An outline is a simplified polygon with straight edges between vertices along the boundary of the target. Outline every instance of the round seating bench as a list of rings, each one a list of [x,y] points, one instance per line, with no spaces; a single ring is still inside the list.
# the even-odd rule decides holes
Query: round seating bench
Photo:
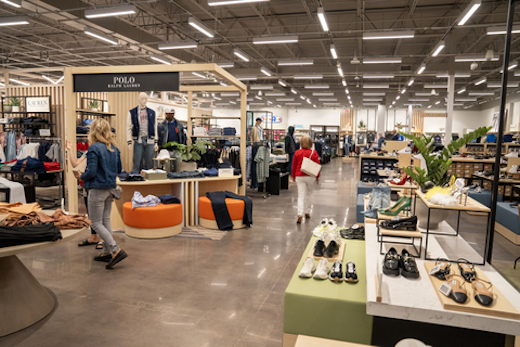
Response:
[[[198,200],[198,212],[199,222],[200,226],[210,229],[218,230],[218,227],[210,199],[205,196],[201,196]],[[244,212],[245,206],[245,202],[241,200],[233,199],[226,198],[225,201],[230,217],[233,223],[233,229],[239,229],[247,227],[243,222]]]
[[[125,230],[126,234],[133,237],[149,239],[169,237],[178,234],[182,231],[183,215],[183,211],[182,204],[162,204],[152,207],[140,207],[133,210],[131,201],[123,203],[123,221],[125,225]]]

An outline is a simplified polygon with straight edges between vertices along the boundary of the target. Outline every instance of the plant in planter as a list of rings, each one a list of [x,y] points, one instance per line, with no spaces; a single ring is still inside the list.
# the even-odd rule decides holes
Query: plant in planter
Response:
[[[93,101],[90,101],[88,105],[89,109],[95,112],[97,112],[99,109],[99,102],[95,100],[91,100]]]
[[[3,112],[12,112],[12,105],[9,103],[7,103],[3,105]]]
[[[202,140],[198,139],[191,145],[187,145],[179,144],[176,142],[170,142],[165,144],[162,148],[167,148],[174,147],[176,152],[180,153],[182,160],[181,164],[179,166],[181,171],[193,171],[197,169],[197,161],[201,161],[201,156],[206,153],[206,145],[213,147],[209,142]]]
[[[14,97],[10,99],[11,111],[12,112],[20,112],[21,100],[18,98]]]
[[[358,128],[361,130],[365,130],[366,128],[366,124],[362,121],[364,120],[361,120],[358,126]]]

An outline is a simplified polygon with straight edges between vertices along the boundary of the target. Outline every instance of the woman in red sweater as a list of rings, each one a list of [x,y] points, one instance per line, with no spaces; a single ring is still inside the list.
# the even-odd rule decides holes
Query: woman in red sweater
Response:
[[[320,161],[317,151],[311,150],[313,143],[311,137],[305,134],[300,141],[301,149],[295,152],[292,165],[291,175],[297,184],[298,190],[298,217],[297,222],[299,225],[302,221],[303,215],[305,212],[305,218],[310,219],[310,214],[312,198],[312,194],[314,189],[314,185],[319,183],[319,175],[315,178],[306,174],[301,171],[301,167],[304,157],[310,158],[319,165]]]

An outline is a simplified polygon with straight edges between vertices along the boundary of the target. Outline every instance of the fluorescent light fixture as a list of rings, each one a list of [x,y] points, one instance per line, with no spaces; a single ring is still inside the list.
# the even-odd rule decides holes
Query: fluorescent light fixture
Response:
[[[85,27],[84,29],[84,33],[88,35],[96,38],[109,43],[113,45],[118,45],[118,40],[110,36],[104,34],[98,31],[92,29],[88,27]]]
[[[399,100],[400,99],[400,95],[399,94],[396,98],[396,100]]]
[[[182,49],[197,48],[198,44],[194,41],[186,41],[182,42],[176,41],[178,42],[172,42],[162,43],[158,45],[159,50],[169,50]]]
[[[277,98],[276,101],[281,102],[290,102],[296,100],[293,98]]]
[[[425,84],[424,87],[426,89],[437,89],[435,88],[443,89],[447,89],[448,87],[448,85],[446,84]]]
[[[252,81],[257,80],[257,77],[255,76],[239,76],[241,77],[236,77],[238,80],[243,81]]]
[[[270,105],[274,103],[273,102],[268,100],[267,103],[268,104]]]
[[[440,104],[440,101],[436,101],[435,104],[436,105]]]
[[[229,103],[232,104],[236,104],[236,102],[235,101],[231,101],[230,99]]]
[[[463,104],[459,103],[454,103],[453,106],[463,106]],[[445,106],[447,106],[446,102],[444,105]]]
[[[234,49],[233,54],[238,57],[244,61],[247,62],[249,62],[249,59],[246,54],[242,51],[238,49]]]
[[[16,8],[21,8],[21,0],[2,0],[0,1]]]
[[[351,96],[350,95],[347,96],[350,102],[351,99]]]
[[[323,102],[334,102],[338,100],[337,98],[319,98],[318,101]]]
[[[401,94],[402,94],[406,93],[406,89],[405,87],[402,91],[401,89]]]
[[[481,4],[481,0],[472,0],[470,3],[459,17],[457,25],[461,26],[465,24],[469,19],[477,10],[479,8]]]
[[[346,87],[347,85],[347,83],[345,79],[343,77],[342,81],[342,85]]]
[[[468,95],[471,96],[492,96],[496,93],[492,92],[468,92]]]
[[[55,84],[55,81],[48,77],[44,75],[42,75],[43,78],[52,83]]]
[[[271,97],[274,96],[286,96],[286,94],[281,92],[269,92],[265,93],[265,96]]]
[[[255,96],[255,99],[262,100],[262,97],[259,96]]]
[[[268,0],[208,0],[208,5],[211,6],[231,5],[248,3],[261,2],[270,1]]]
[[[517,67],[518,66],[518,62],[516,61],[512,63],[511,63],[508,68],[509,71]]]
[[[407,84],[407,85],[409,88],[412,84],[413,86],[414,81],[413,77]]]
[[[380,103],[363,103],[363,106],[376,106],[380,105]]]
[[[469,73],[455,73],[454,76],[456,78],[467,78],[471,77],[471,74]],[[449,73],[447,72],[443,73],[441,73],[436,75],[437,78],[447,78],[449,77]]]
[[[387,94],[385,93],[381,93],[367,92],[363,92],[363,96],[384,96]]]
[[[55,84],[59,84],[60,82],[64,80],[64,76],[60,77],[55,83]]]
[[[341,65],[339,65],[337,66],[338,74],[342,77],[344,77],[344,75]]]
[[[487,85],[488,88],[500,88],[502,87],[502,83],[500,81],[497,81],[493,82],[488,82]],[[507,84],[507,88],[516,88],[519,86],[519,82],[510,82]]]
[[[473,102],[477,101],[477,98],[455,98],[455,101],[462,102]]]
[[[440,41],[435,47],[432,54],[432,57],[437,57],[438,55],[442,50],[445,46],[445,41]]]
[[[313,65],[313,60],[311,59],[291,59],[289,60],[279,60],[278,62],[278,66],[296,66],[309,65]]]
[[[476,55],[463,55],[455,56],[455,62],[483,62],[488,61],[485,56],[485,54],[480,54]],[[493,61],[497,61],[499,60],[499,56],[497,55],[490,60]]]
[[[316,108],[317,106],[313,104],[313,108]]]
[[[325,16],[325,12],[323,8],[324,7],[319,7],[317,11],[317,15],[324,31],[328,33],[329,29]]]
[[[426,98],[425,98],[409,98],[409,101],[418,102],[426,102],[430,100]]]
[[[424,62],[423,65],[422,63],[417,71],[417,75],[418,73],[419,75],[423,73],[426,68],[426,64]]]
[[[425,93],[417,92],[416,91],[415,96],[426,96],[428,97],[433,96],[437,96],[440,94],[438,93],[433,94],[429,93]]]
[[[363,64],[398,64],[402,63],[402,58],[363,58]]]
[[[418,106],[422,107],[423,106],[422,104],[412,103],[406,103],[402,105],[407,106]]]
[[[213,105],[221,106],[230,105],[230,103],[216,103]]]
[[[466,87],[464,87],[458,91],[457,90],[457,94],[461,94],[465,92],[466,91]]]
[[[295,94],[299,93],[293,88],[291,88],[291,92],[294,94]]]
[[[473,83],[475,84],[473,85],[477,85],[477,86],[482,84],[486,82],[487,80],[487,78],[485,77],[480,79],[479,79]]]
[[[310,104],[312,103],[310,99],[307,99],[307,103]]]
[[[377,32],[373,32],[363,33],[363,39],[365,40],[380,39],[392,39],[413,38],[414,36],[414,30],[406,30],[402,31],[395,31]]]
[[[287,83],[284,81],[280,79],[279,78],[278,82],[281,86],[286,87],[287,87]]]
[[[297,79],[323,79],[323,75],[319,74],[315,74],[317,75],[296,75],[292,78]]]
[[[199,73],[195,72],[192,72],[192,74],[198,77],[205,79],[209,78],[208,77]]]
[[[329,89],[329,85],[325,84],[309,85],[308,84],[303,87],[306,89]]]
[[[17,16],[15,17],[1,17],[0,20],[0,26],[4,26],[21,25],[29,24],[29,18],[25,16]]]
[[[315,96],[334,96],[334,93],[332,92],[313,92],[312,95]]]
[[[330,49],[331,54],[333,58],[334,59],[338,59],[338,57],[335,45],[333,44],[331,44]]]
[[[131,5],[123,5],[107,8],[85,10],[84,13],[85,17],[90,19],[93,18],[98,18],[115,16],[124,15],[135,14],[136,12],[135,6]]]
[[[222,100],[222,98],[218,97],[217,97],[213,95],[212,97],[216,100]]]
[[[383,98],[364,98],[363,100],[364,102],[368,102],[383,101]]]
[[[430,105],[427,107],[428,109],[432,108],[432,105]]]
[[[265,105],[265,103],[249,103],[249,105],[258,106]]]
[[[363,78],[368,79],[381,79],[390,78],[394,78],[395,76],[391,74],[379,74],[373,75],[369,74],[365,74],[364,73]]]
[[[275,105],[280,108],[283,106],[279,105]]]
[[[373,84],[365,83],[364,85],[363,83],[363,88],[368,89],[377,89],[381,88],[382,89],[386,89],[390,88],[389,84]]]
[[[300,95],[300,97],[302,100],[306,100],[306,97],[302,95]]]
[[[188,22],[189,26],[190,25],[205,35],[210,38],[214,38],[215,32],[207,26],[198,20],[194,17],[189,17]]]
[[[253,90],[273,90],[273,85],[269,85],[257,84],[255,85],[250,85],[250,89]]]
[[[392,105],[395,105],[396,103],[396,101],[394,101],[393,100]]]
[[[222,86],[228,86],[228,84],[225,84],[227,83],[221,81],[220,84]]]
[[[162,64],[171,65],[171,62],[159,57],[155,56],[151,56],[150,58],[155,61],[162,63]]]
[[[21,81],[16,79],[10,78],[10,81],[13,82],[23,85],[28,86],[30,85],[30,83]]]
[[[232,68],[234,67],[234,63],[232,62],[220,62],[222,63],[217,63],[218,66],[222,68]]]
[[[230,92],[224,92],[220,93],[220,96],[223,97],[233,97],[240,96],[240,93]]]
[[[286,105],[293,106],[301,105],[301,103],[286,103]]]
[[[256,45],[265,44],[275,44],[290,43],[294,43],[298,42],[298,36],[281,36],[277,37],[265,37],[253,38],[253,44],[258,44]]]
[[[272,72],[267,69],[263,67],[260,70],[261,72],[267,76],[271,77],[272,76]]]
[[[496,27],[491,27],[487,28],[487,35],[504,35],[506,34],[507,26],[498,26]],[[513,25],[512,30],[512,34],[516,34],[520,33],[520,25]]]
[[[348,94],[349,94],[349,89],[347,89],[349,88],[345,89],[345,93]]]

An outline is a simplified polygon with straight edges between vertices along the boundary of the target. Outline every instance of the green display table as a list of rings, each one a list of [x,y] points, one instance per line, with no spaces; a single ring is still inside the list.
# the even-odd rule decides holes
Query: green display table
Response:
[[[356,285],[344,282],[338,284],[328,280],[303,279],[298,276],[300,269],[317,237],[312,237],[285,292],[284,319],[284,346],[294,345],[295,339],[289,337],[297,335],[305,335],[364,344],[370,344],[372,335],[372,316],[366,315],[366,285],[365,242],[356,240],[342,240],[347,243],[343,259],[343,264],[351,260],[355,263],[359,281]]]

